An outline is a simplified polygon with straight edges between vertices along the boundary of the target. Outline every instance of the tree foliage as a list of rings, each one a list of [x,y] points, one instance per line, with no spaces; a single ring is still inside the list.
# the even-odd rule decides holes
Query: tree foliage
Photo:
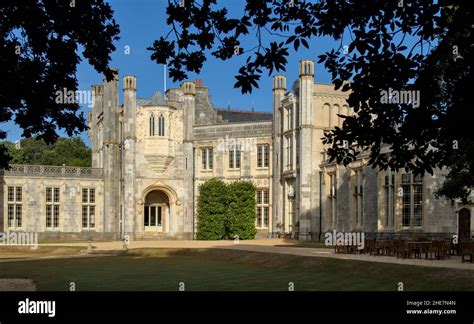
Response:
[[[175,81],[186,78],[186,71],[199,72],[207,58],[202,52],[209,50],[214,57],[224,60],[230,59],[234,54],[247,55],[246,64],[237,72],[235,85],[245,93],[257,87],[262,73],[285,70],[290,48],[310,47],[318,37],[326,36],[338,41],[339,46],[319,56],[319,62],[330,72],[335,88],[349,93],[348,103],[354,110],[354,116],[343,116],[343,125],[326,133],[324,139],[330,159],[346,165],[368,151],[370,155],[369,164],[380,169],[404,169],[417,174],[432,173],[433,169],[453,165],[452,156],[460,155],[457,150],[467,150],[461,143],[473,143],[473,133],[469,130],[474,120],[474,111],[468,104],[468,93],[473,83],[472,67],[474,48],[474,15],[469,1],[399,0],[395,1],[377,0],[362,1],[352,0],[309,1],[303,0],[242,0],[243,15],[232,15],[215,0],[169,1],[167,8],[169,33],[155,41],[151,48],[153,61],[170,64],[170,75]],[[419,106],[413,102],[383,103],[381,93],[391,89],[398,91],[417,91],[420,96]],[[246,37],[253,38],[256,45],[250,49],[241,47]]]
[[[238,237],[240,239],[254,239],[256,232],[255,224],[256,214],[256,190],[253,183],[246,181],[236,181],[226,185],[222,180],[216,179],[212,179],[207,181],[199,186],[199,196],[197,208],[198,219],[197,232],[197,239],[202,240],[209,240],[234,239]]]
[[[91,167],[91,149],[85,145],[81,138],[78,137],[74,138],[59,138],[54,144],[47,144],[43,139],[31,138],[21,140],[18,145],[8,141],[0,143],[6,148],[12,164],[47,165],[59,165]]]
[[[23,129],[22,137],[37,136],[52,144],[58,137],[57,130],[64,130],[70,137],[87,129],[83,114],[79,112],[79,105],[75,103],[62,103],[56,98],[55,93],[65,88],[69,91],[76,91],[78,84],[76,77],[76,69],[81,60],[80,53],[100,73],[104,73],[109,80],[113,77],[108,65],[110,54],[116,49],[112,42],[118,39],[119,28],[114,19],[110,5],[101,0],[59,1],[53,0],[26,0],[20,1],[4,0],[0,4],[0,123],[12,120]],[[5,148],[0,145],[0,167],[4,167],[9,163]],[[0,139],[6,138],[6,132],[0,129]]]

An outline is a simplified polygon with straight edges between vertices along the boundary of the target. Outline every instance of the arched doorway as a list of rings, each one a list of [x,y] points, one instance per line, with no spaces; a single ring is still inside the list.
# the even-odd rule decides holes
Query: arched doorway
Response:
[[[169,198],[165,192],[159,190],[155,190],[148,193],[145,198],[144,209],[144,219],[143,217],[144,230],[147,232],[165,232],[167,229],[167,225],[166,223],[169,219],[170,207],[170,203]]]
[[[459,239],[470,239],[471,233],[471,214],[468,208],[462,208],[459,212],[458,234]]]

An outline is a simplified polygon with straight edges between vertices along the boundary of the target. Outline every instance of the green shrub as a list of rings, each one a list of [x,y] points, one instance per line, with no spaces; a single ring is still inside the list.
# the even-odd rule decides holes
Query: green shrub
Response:
[[[255,197],[256,193],[256,189],[253,183],[248,181],[237,181],[228,185],[227,194],[226,228],[227,239],[233,239],[237,236],[241,239],[254,239],[257,231],[255,227],[256,213],[256,201]]]
[[[197,226],[197,239],[202,240],[234,239],[237,235],[240,239],[253,239],[257,231],[255,227],[256,211],[256,188],[252,182],[244,181],[237,181],[227,185],[223,181],[216,179],[212,179],[207,181],[199,186],[199,194],[197,210],[198,225]]]
[[[225,199],[227,186],[222,180],[212,179],[207,181],[199,186],[199,195],[197,209],[197,216],[198,220],[197,229],[197,240],[220,240],[226,237],[225,223],[226,209]]]

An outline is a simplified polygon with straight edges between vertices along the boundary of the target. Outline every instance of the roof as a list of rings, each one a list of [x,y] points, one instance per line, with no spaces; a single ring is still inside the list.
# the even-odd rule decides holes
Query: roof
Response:
[[[149,99],[145,99],[137,98],[137,105],[140,106],[166,106],[167,104],[163,96],[160,92],[156,92],[153,96],[153,97]]]
[[[267,121],[271,121],[273,117],[272,113],[237,110],[223,109],[216,109],[217,114],[221,116],[230,123],[247,122]]]

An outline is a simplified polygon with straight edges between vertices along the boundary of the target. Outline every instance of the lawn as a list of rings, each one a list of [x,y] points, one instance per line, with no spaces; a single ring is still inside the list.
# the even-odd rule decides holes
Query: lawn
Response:
[[[96,257],[0,263],[0,278],[32,278],[39,290],[68,290],[70,282],[74,282],[77,290],[154,290],[177,291],[180,283],[184,282],[186,291],[212,291],[255,291],[264,290],[283,291],[287,290],[290,282],[294,283],[295,290],[378,291],[395,291],[399,282],[403,282],[405,291],[446,290],[474,290],[474,271],[412,266],[315,257],[308,257],[241,251],[212,249],[208,250],[186,249],[135,249],[118,256]]]

